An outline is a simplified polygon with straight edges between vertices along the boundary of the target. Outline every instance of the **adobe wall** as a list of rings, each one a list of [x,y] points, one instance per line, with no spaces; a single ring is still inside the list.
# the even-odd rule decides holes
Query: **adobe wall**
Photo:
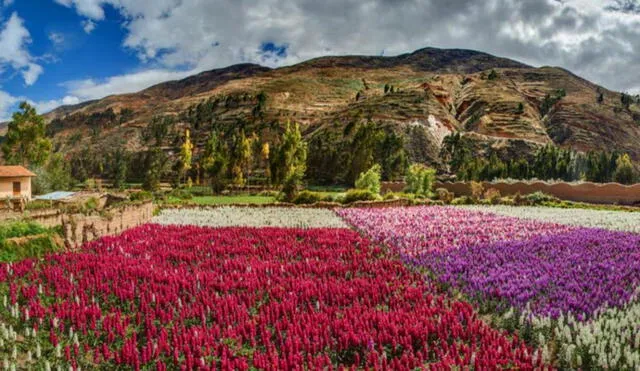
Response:
[[[152,201],[138,205],[129,205],[107,210],[109,215],[93,215],[87,216],[82,214],[62,215],[61,222],[63,229],[63,235],[67,246],[73,248],[78,247],[85,243],[104,236],[117,234],[134,227],[150,222],[153,216],[154,207]]]
[[[524,195],[536,192],[543,192],[564,200],[593,203],[606,204],[614,204],[629,205],[640,204],[640,184],[629,186],[613,183],[600,184],[594,183],[586,183],[572,184],[568,183],[522,182],[509,183],[501,182],[482,182],[485,190],[491,188],[497,189],[504,196],[514,195],[517,193]],[[448,183],[436,182],[433,189],[444,188],[452,192],[457,196],[471,195],[469,183],[460,182],[454,183]]]

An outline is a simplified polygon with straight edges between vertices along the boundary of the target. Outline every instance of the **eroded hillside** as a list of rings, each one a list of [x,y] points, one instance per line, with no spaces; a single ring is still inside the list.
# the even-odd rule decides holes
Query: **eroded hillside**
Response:
[[[288,121],[301,123],[307,140],[321,142],[317,149],[336,146],[351,135],[355,124],[372,121],[382,128],[400,135],[411,160],[437,164],[441,140],[452,131],[462,131],[477,141],[479,150],[491,146],[507,157],[525,155],[548,142],[582,151],[615,149],[629,153],[636,162],[640,161],[640,107],[635,99],[625,107],[620,93],[608,91],[559,68],[532,68],[516,62],[471,51],[425,49],[411,54],[395,57],[326,57],[275,70],[247,64],[211,71],[179,81],[164,83],[134,94],[114,96],[72,107],[64,107],[48,114],[49,129],[58,150],[71,155],[82,150],[100,153],[122,144],[132,152],[144,151],[149,145],[149,125],[156,118],[170,115],[173,119],[163,146],[170,155],[185,129],[191,128],[196,144],[196,157],[213,129],[224,132],[237,128],[268,141]]]

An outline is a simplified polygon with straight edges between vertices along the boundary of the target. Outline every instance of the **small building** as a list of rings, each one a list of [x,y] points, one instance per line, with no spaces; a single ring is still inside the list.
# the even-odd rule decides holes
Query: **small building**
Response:
[[[0,166],[0,200],[11,199],[22,199],[31,200],[32,196],[31,183],[31,179],[37,175],[21,166]]]

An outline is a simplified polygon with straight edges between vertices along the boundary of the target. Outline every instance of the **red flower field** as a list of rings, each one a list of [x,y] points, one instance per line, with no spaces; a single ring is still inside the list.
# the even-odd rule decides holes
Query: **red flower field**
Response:
[[[49,255],[44,262],[27,261],[0,267],[0,284],[8,285],[10,294],[7,305],[15,309],[16,318],[6,318],[19,333],[32,333],[20,343],[21,350],[30,352],[23,364],[33,367],[53,365],[112,368],[117,366],[138,369],[332,369],[336,368],[411,369],[416,368],[449,369],[454,365],[474,365],[476,369],[515,368],[530,369],[539,362],[522,342],[491,328],[480,320],[469,304],[445,298],[426,284],[420,275],[409,270],[397,259],[351,230],[341,229],[208,228],[147,225],[129,231],[117,237],[105,238],[85,246],[84,252]],[[41,357],[30,357],[37,344]]]

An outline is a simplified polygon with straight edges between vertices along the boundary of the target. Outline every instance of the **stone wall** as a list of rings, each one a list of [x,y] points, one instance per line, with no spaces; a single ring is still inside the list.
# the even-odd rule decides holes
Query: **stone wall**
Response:
[[[129,205],[106,210],[105,215],[96,215],[70,214],[72,215],[63,214],[61,218],[61,224],[63,228],[63,233],[66,246],[73,248],[78,247],[85,243],[104,236],[117,234],[134,227],[150,222],[153,216],[154,207],[152,201],[138,205]]]

